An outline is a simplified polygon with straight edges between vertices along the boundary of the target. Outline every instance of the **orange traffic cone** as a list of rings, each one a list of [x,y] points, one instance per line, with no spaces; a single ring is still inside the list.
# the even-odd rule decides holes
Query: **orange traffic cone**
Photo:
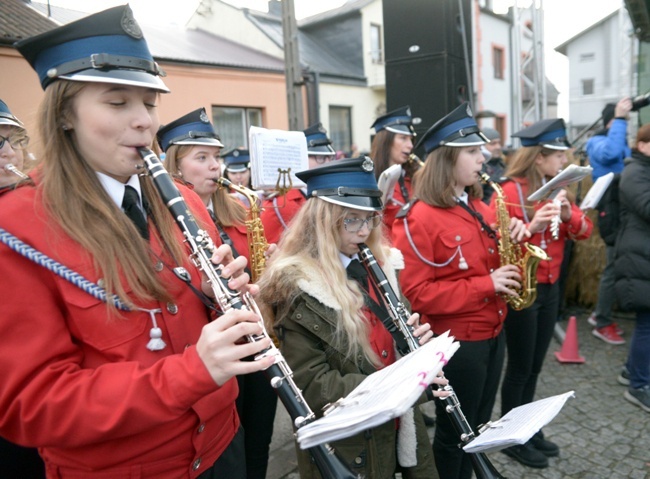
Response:
[[[584,363],[585,361],[584,357],[580,356],[578,348],[578,342],[576,318],[575,316],[571,316],[569,320],[564,341],[560,352],[555,352],[556,359],[562,363]]]

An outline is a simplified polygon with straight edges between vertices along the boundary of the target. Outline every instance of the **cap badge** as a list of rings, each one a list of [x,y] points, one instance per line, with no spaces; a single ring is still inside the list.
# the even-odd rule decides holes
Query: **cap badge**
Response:
[[[204,123],[209,123],[209,119],[205,111],[202,111],[200,114],[200,121]]]
[[[374,168],[374,166],[373,162],[370,158],[366,156],[361,166],[362,169],[367,172],[372,172]]]
[[[143,39],[143,33],[137,22],[133,16],[133,12],[130,8],[126,8],[121,19],[121,24],[122,28],[126,34],[136,39]]]
[[[239,150],[235,150],[230,154],[234,157],[238,157],[240,154]]]
[[[467,116],[472,117],[473,115],[471,109],[469,105],[469,104],[468,102],[466,109]]]

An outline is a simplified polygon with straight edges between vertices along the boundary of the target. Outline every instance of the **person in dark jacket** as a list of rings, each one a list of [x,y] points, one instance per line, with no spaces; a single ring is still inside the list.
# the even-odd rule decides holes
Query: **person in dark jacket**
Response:
[[[589,164],[593,167],[592,177],[594,182],[600,177],[611,172],[618,174],[622,171],[624,158],[629,157],[631,152],[627,142],[627,119],[632,107],[632,100],[627,97],[622,99],[616,104],[610,103],[606,105],[602,112],[602,116],[604,129],[597,132],[586,144],[586,151],[589,158]],[[588,319],[589,323],[594,327],[592,334],[596,337],[612,345],[624,344],[625,340],[621,337],[622,329],[610,318],[614,302],[613,246],[607,245],[606,250],[606,264],[601,276],[596,307]]]
[[[630,343],[630,347],[626,365],[629,375],[630,384],[624,395],[627,400],[650,413],[650,250],[647,245],[650,234],[650,171],[650,123],[640,128],[637,135],[636,146],[621,175],[619,193],[620,197],[622,221],[615,245],[615,293],[620,306],[625,310],[633,310],[636,314],[636,324]]]

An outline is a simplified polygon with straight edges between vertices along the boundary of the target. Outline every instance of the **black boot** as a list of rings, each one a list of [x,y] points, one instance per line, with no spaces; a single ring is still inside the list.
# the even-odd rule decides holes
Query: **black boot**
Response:
[[[541,452],[548,457],[555,457],[559,455],[559,447],[554,443],[545,439],[543,434],[540,429],[529,441],[535,449]]]
[[[534,448],[529,441],[523,445],[513,446],[502,450],[503,453],[511,457],[520,463],[526,466],[536,468],[545,468],[549,465],[547,457],[541,452]]]

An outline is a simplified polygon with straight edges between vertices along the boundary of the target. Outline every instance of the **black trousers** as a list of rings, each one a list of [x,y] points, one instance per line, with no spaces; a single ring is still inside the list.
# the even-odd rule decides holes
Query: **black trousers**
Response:
[[[445,375],[454,389],[460,403],[461,409],[473,431],[477,433],[478,426],[489,421],[494,407],[505,355],[505,341],[504,332],[495,338],[481,341],[460,341],[460,347],[444,368]],[[471,459],[458,446],[461,441],[449,414],[445,410],[444,402],[436,399],[436,426],[433,444],[433,450],[437,469],[441,479],[470,479],[472,475]]]
[[[236,404],[240,420],[245,432],[245,459],[247,475],[247,479],[265,479],[269,456],[269,449],[272,438],[274,421],[277,403],[277,395],[262,371],[249,374],[237,376],[239,388],[239,395]]]
[[[234,438],[211,468],[199,475],[197,479],[246,479],[246,468],[244,458],[244,432],[242,427],[240,427]]]
[[[45,478],[45,467],[42,459],[35,448],[27,448],[13,444],[5,439],[0,437],[0,478],[7,479],[38,479]]]
[[[559,282],[552,284],[537,284],[537,298],[533,305],[521,311],[516,311],[509,309],[505,325],[507,348],[507,364],[501,392],[501,412],[503,416],[513,408],[532,402],[534,397],[538,378],[555,328],[559,301]]]

